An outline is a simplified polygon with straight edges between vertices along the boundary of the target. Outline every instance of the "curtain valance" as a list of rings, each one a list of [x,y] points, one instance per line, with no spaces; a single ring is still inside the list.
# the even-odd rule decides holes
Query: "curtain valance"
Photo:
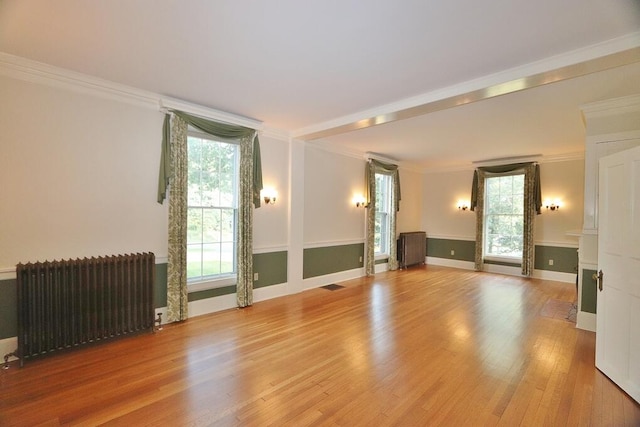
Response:
[[[479,188],[478,175],[478,170],[488,173],[493,173],[495,174],[513,172],[513,171],[522,170],[524,171],[527,166],[534,165],[535,167],[534,184],[533,193],[535,205],[535,210],[537,214],[541,214],[542,203],[541,196],[540,171],[538,163],[530,162],[519,163],[503,165],[482,167],[477,168],[474,172],[472,185],[470,207],[470,211],[475,211],[478,204],[478,192]]]
[[[239,140],[249,138],[253,140],[252,154],[253,158],[253,181],[252,196],[254,207],[259,209],[260,205],[260,191],[263,189],[260,147],[257,131],[246,127],[222,123],[195,116],[176,110],[170,112],[179,117],[188,124],[208,134],[221,138]],[[166,196],[166,191],[172,177],[173,173],[170,160],[171,156],[170,135],[170,114],[166,114],[164,119],[160,171],[159,175],[158,198],[158,203],[162,204]]]
[[[400,182],[398,165],[385,163],[371,158],[365,171],[366,185],[366,205],[368,208],[371,204],[372,200],[375,200],[375,185],[372,185],[373,183],[372,179],[375,180],[375,173],[379,173],[391,175],[393,176],[393,180],[395,195],[394,206],[396,212],[399,211],[401,196]]]

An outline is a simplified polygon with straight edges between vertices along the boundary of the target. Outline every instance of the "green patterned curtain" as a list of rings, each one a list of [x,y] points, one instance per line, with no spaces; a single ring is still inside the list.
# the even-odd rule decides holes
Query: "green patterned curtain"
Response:
[[[365,167],[366,185],[366,193],[367,200],[365,205],[367,209],[366,216],[366,248],[367,250],[365,262],[365,272],[368,277],[375,274],[374,238],[375,232],[375,193],[376,189],[375,174],[375,167],[371,162],[367,162]]]
[[[257,132],[249,128],[221,123],[190,115],[180,111],[172,111],[174,118],[170,129],[168,123],[170,115],[166,115],[164,123],[158,193],[158,202],[162,204],[166,196],[168,186],[171,185],[169,221],[170,225],[168,270],[175,269],[174,276],[184,276],[184,280],[176,280],[170,287],[168,283],[168,301],[172,299],[180,303],[179,309],[173,302],[172,305],[175,316],[169,315],[170,321],[187,319],[186,255],[187,193],[186,167],[187,163],[186,132],[188,124],[206,133],[220,138],[236,140],[240,145],[240,164],[238,224],[237,237],[238,244],[237,257],[238,272],[237,277],[237,303],[240,308],[252,305],[253,299],[252,241],[253,215],[252,205],[256,208],[260,208],[260,192],[263,187],[260,148]],[[181,192],[180,199],[184,199],[184,213],[181,217],[180,211],[170,209],[177,192]],[[171,257],[172,245],[182,245],[184,262]],[[178,234],[173,234],[171,224],[179,224],[184,228],[184,238],[178,239]],[[177,169],[176,158],[184,163],[184,177],[180,181]],[[184,143],[176,143],[175,139],[184,132]]]
[[[187,155],[187,123],[178,116],[174,116],[171,128],[170,143],[172,148],[170,153],[173,175],[171,179],[171,192],[169,200],[168,260],[167,273],[167,317],[169,322],[186,320],[188,316],[188,305],[186,257],[187,235],[187,178],[188,174]],[[167,123],[170,117],[166,115],[165,120]]]
[[[376,197],[375,174],[378,173],[390,175],[392,179],[391,202],[392,209],[389,215],[389,249],[388,270],[398,270],[397,252],[396,225],[397,213],[399,209],[401,197],[400,180],[398,166],[378,161],[374,159],[370,159],[365,167],[367,207],[366,242],[367,249],[365,271],[367,275],[375,274],[374,240],[375,228],[375,201]]]
[[[520,163],[514,164],[477,168],[474,172],[471,195],[470,209],[476,212],[476,232],[475,271],[482,271],[484,260],[483,250],[484,246],[483,238],[484,226],[484,193],[486,173],[498,174],[512,172],[518,170],[524,170],[525,177],[524,194],[524,212],[523,247],[522,268],[522,275],[529,277],[533,274],[534,258],[534,230],[535,214],[541,214],[542,203],[541,194],[540,172],[538,163]]]

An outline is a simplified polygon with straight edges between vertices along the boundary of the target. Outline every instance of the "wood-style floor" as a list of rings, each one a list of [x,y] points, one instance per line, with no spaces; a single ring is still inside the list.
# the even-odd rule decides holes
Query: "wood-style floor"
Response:
[[[562,317],[544,314],[549,301],[574,301],[575,288],[573,284],[519,278],[428,266],[344,282],[345,288],[334,291],[317,289],[260,303],[246,309],[236,309],[194,318],[180,324],[167,325],[162,331],[35,361],[0,373],[0,425],[62,425],[181,426],[185,425],[296,426],[424,426],[526,425],[537,426],[640,426],[640,407],[594,367],[595,334],[577,329]]]

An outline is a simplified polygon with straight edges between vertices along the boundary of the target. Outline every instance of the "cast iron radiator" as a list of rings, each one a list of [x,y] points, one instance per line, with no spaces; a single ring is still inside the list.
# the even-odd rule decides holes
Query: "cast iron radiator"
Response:
[[[71,260],[18,264],[16,268],[17,279],[18,327],[18,348],[16,354],[22,367],[25,360],[89,344],[95,343],[154,329],[154,303],[153,292],[155,276],[155,257],[153,253],[143,253]]]
[[[426,255],[426,233],[421,231],[417,232],[412,232],[400,233],[398,243],[398,259],[400,268],[404,268],[416,264],[424,264]]]

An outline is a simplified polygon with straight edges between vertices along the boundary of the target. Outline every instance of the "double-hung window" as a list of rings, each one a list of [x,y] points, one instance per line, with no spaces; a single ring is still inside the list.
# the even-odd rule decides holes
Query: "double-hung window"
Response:
[[[484,258],[495,258],[510,261],[521,262],[523,251],[524,207],[524,175],[521,171],[513,174],[496,176],[486,176],[485,181],[484,234]]]
[[[376,191],[375,198],[375,214],[374,237],[374,255],[389,255],[389,240],[391,200],[391,193],[392,175],[375,173],[375,187]]]
[[[237,265],[238,177],[239,179],[239,144],[217,141],[211,136],[190,131],[188,137],[188,208],[187,231],[187,279],[191,290],[197,290],[235,284]]]

